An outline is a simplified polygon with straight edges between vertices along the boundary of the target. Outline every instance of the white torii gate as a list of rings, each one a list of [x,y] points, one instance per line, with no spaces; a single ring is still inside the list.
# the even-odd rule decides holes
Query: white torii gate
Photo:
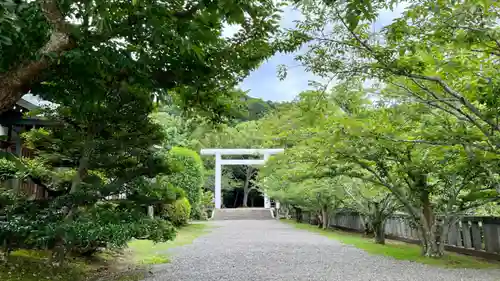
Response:
[[[283,149],[203,149],[200,151],[201,155],[215,155],[216,159],[215,166],[215,208],[220,210],[221,206],[221,199],[222,195],[221,190],[222,165],[261,165],[265,164],[269,157],[274,154],[281,153],[285,150]],[[263,159],[222,159],[222,155],[263,155]],[[264,208],[271,208],[270,199],[264,194]]]

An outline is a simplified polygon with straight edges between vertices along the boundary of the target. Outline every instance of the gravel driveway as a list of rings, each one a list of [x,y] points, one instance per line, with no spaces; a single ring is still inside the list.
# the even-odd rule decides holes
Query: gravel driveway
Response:
[[[398,261],[387,257],[370,255],[363,251],[317,234],[297,229],[284,223],[269,220],[267,221],[221,221],[211,222],[214,226],[210,233],[195,240],[193,244],[172,249],[173,260],[169,264],[154,266],[154,277],[149,277],[146,281],[213,281],[217,280],[232,281],[282,281],[303,280],[320,281],[324,280],[365,281],[415,280],[423,281],[500,280],[500,270],[443,269],[410,262]]]

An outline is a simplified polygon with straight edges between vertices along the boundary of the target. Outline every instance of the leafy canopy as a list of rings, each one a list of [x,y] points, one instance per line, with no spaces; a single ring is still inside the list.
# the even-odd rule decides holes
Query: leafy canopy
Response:
[[[88,71],[100,74],[103,70],[100,65],[112,64],[123,69],[121,75],[134,80],[141,80],[141,86],[162,100],[174,101],[188,111],[201,108],[210,113],[210,118],[218,118],[219,114],[227,111],[227,100],[233,98],[231,92],[234,86],[264,59],[272,55],[275,50],[272,39],[278,27],[278,8],[273,1],[158,1],[154,0],[140,1],[105,1],[55,0],[17,1],[7,0],[0,4],[2,24],[0,28],[0,89],[0,112],[10,109],[21,96],[29,90],[42,95],[46,100],[53,101],[54,94],[37,89],[39,84],[59,78],[63,80],[67,69],[73,69],[72,75],[84,75]],[[229,38],[221,35],[226,24],[240,26],[238,32]],[[76,93],[63,92],[70,98]]]

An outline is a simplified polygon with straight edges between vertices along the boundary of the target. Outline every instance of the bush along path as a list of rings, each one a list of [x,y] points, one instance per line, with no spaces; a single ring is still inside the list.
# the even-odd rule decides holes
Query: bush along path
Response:
[[[500,271],[496,268],[483,269],[473,268],[449,268],[396,259],[381,255],[374,255],[350,245],[345,244],[310,230],[298,229],[286,223],[274,221],[222,221],[209,223],[217,226],[208,234],[197,239],[191,244],[172,249],[173,260],[167,264],[160,264],[153,267],[153,275],[145,281],[175,280],[182,281],[219,281],[223,280],[240,281],[252,280],[256,281],[273,279],[278,280],[350,280],[354,281],[377,280],[396,280],[400,281],[425,280],[445,281],[468,280],[497,281]],[[479,262],[467,264],[474,267],[483,267],[484,263]]]
[[[175,238],[171,241],[160,243],[155,243],[150,240],[133,240],[128,243],[128,248],[121,251],[112,251],[108,250],[101,252],[90,258],[80,258],[70,257],[64,265],[60,267],[52,267],[47,265],[51,253],[47,251],[21,250],[13,252],[8,263],[0,265],[0,280],[5,281],[37,281],[41,280],[60,281],[135,281],[142,280],[147,277],[151,264],[168,263],[170,260],[168,250],[172,248],[188,244],[201,235],[206,234],[209,226],[205,223],[194,223],[181,227],[178,231]]]

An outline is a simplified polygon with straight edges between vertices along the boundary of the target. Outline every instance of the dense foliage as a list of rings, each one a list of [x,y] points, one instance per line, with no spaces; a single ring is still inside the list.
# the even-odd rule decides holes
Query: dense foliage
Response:
[[[375,232],[377,243],[383,243],[382,232],[386,218],[395,211],[406,214],[418,231],[422,245],[422,255],[437,257],[443,256],[445,238],[449,229],[462,215],[489,209],[499,198],[498,139],[499,131],[496,80],[498,72],[495,64],[498,48],[498,3],[489,1],[414,1],[407,3],[376,1],[297,1],[305,17],[287,35],[291,47],[307,42],[307,51],[296,57],[297,61],[325,81],[337,81],[337,85],[319,84],[320,90],[305,92],[293,103],[281,107],[262,121],[266,136],[272,145],[288,147],[286,153],[275,157],[259,176],[259,181],[266,191],[298,213],[302,210],[310,210],[320,215],[317,221],[324,222],[338,207],[354,209],[363,215],[367,228]],[[402,6],[405,10],[386,26],[373,25],[382,9]]]
[[[0,158],[0,237],[5,255],[17,248],[51,249],[58,264],[69,251],[89,255],[101,247],[123,247],[132,237],[164,241],[170,239],[175,232],[169,217],[163,218],[150,212],[164,210],[166,206],[174,206],[175,224],[180,226],[188,220],[191,210],[190,199],[198,213],[203,213],[202,206],[209,207],[201,187],[203,183],[203,171],[200,158],[193,152],[179,147],[167,152],[173,146],[196,146],[189,124],[203,124],[232,118],[231,105],[240,102],[241,92],[234,90],[234,86],[262,61],[277,51],[273,36],[277,30],[278,10],[273,1],[74,1],[39,0],[35,1],[2,1],[0,8],[0,114],[10,109],[22,95],[30,90],[55,106],[43,110],[43,116],[51,126],[34,129],[22,135],[25,143],[34,153],[34,159]],[[43,195],[25,194],[19,186],[22,181],[35,182]],[[222,37],[222,31],[226,24],[242,27],[232,37]],[[157,106],[175,108],[176,113],[159,111]],[[186,189],[188,198],[184,198],[179,188]],[[182,127],[180,134],[170,131]]]
[[[423,242],[423,252],[430,256],[442,256],[445,235],[450,227],[459,217],[480,206],[498,200],[496,183],[489,173],[497,161],[495,157],[462,145],[437,145],[410,141],[424,130],[432,130],[435,134],[439,129],[435,129],[442,116],[436,114],[435,110],[418,104],[380,106],[366,105],[347,114],[340,111],[328,110],[329,116],[323,115],[323,108],[317,108],[311,112],[310,107],[303,107],[308,111],[301,111],[303,105],[309,103],[307,99],[298,101],[294,111],[302,112],[301,116],[315,116],[316,123],[308,123],[306,118],[302,120],[294,119],[299,129],[291,134],[285,129],[279,135],[269,134],[270,138],[277,143],[293,143],[284,154],[274,157],[259,175],[259,182],[269,194],[284,204],[296,209],[305,210],[318,214],[318,222],[322,222],[324,227],[329,215],[341,207],[354,209],[363,215],[370,230],[376,232],[377,242],[383,243],[383,232],[386,218],[397,210],[406,213],[415,224]],[[325,99],[318,94],[319,104],[334,106],[335,90]],[[266,122],[277,123],[272,114]]]
[[[198,108],[210,113],[208,117],[219,119],[222,112],[227,112],[227,103],[234,98],[233,87],[264,59],[272,55],[277,48],[272,41],[278,26],[278,8],[273,1],[154,1],[65,1],[55,0],[15,1],[9,0],[0,2],[0,18],[2,22],[0,29],[0,112],[10,109],[20,97],[30,89],[41,94],[48,100],[53,101],[53,92],[38,91],[37,86],[46,83],[46,79],[62,78],[69,67],[74,72],[82,71],[81,76],[87,71],[98,73],[102,71],[95,63],[119,65],[124,68],[119,75],[130,80],[142,80],[141,86],[162,100],[174,101],[188,113]],[[222,37],[223,26],[229,24],[241,27],[232,37]],[[77,93],[66,91],[66,95],[70,98]]]
[[[42,188],[45,195],[41,198],[26,196],[17,184],[10,188],[7,183],[2,190],[2,196],[6,198],[0,211],[4,220],[0,233],[6,253],[17,248],[40,248],[53,250],[58,262],[62,261],[67,252],[93,253],[100,247],[112,246],[117,247],[124,246],[131,237],[140,237],[161,241],[171,238],[174,230],[169,223],[147,218],[144,207],[175,199],[168,196],[167,187],[152,183],[152,179],[159,174],[168,174],[172,172],[166,156],[153,147],[165,138],[159,127],[148,117],[153,108],[149,95],[139,85],[131,84],[125,87],[120,79],[106,79],[117,70],[110,64],[101,75],[90,74],[79,76],[67,70],[67,79],[45,85],[47,91],[64,88],[75,93],[71,99],[61,94],[55,95],[61,103],[56,108],[44,110],[44,116],[57,125],[46,128],[34,129],[24,134],[25,145],[33,150],[35,159],[16,159],[12,162],[20,170],[15,175],[18,180],[32,181]]]
[[[200,219],[204,217],[205,212],[201,203],[205,176],[204,173],[203,163],[198,153],[187,148],[177,147],[173,147],[169,152],[169,158],[171,162],[179,171],[167,176],[163,179],[175,187],[183,189],[190,204],[191,208],[191,215],[196,219]]]

